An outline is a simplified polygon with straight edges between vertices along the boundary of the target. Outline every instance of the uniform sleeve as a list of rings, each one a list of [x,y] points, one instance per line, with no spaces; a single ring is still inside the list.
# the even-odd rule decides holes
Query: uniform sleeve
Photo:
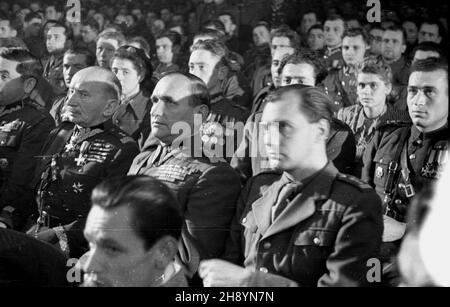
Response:
[[[252,175],[252,171],[251,154],[253,150],[252,148],[256,146],[253,143],[253,128],[255,124],[253,120],[253,114],[246,123],[244,127],[244,131],[242,140],[234,154],[232,159],[230,163],[231,167],[240,175],[242,182],[246,182]]]
[[[231,221],[235,213],[236,203],[241,188],[238,175],[227,165],[225,166],[217,166],[210,169],[203,174],[191,190],[185,210],[185,219],[188,233],[195,241],[201,259],[217,258],[222,254],[229,231]]]
[[[30,205],[32,200],[32,192],[30,185],[38,160],[35,156],[39,155],[44,144],[51,131],[54,127],[54,122],[50,116],[47,116],[32,124],[27,124],[22,134],[22,138],[20,141],[20,145],[15,155],[11,173],[0,192],[0,207],[10,206],[18,210],[24,216],[31,213],[32,209]]]
[[[241,219],[245,211],[249,194],[251,189],[252,183],[251,179],[242,190],[240,196],[237,202],[236,210],[232,220],[228,237],[225,250],[221,258],[234,264],[242,266],[244,261],[244,252],[241,245],[243,229],[241,223]]]
[[[350,129],[341,130],[337,131],[333,138],[328,141],[327,148],[327,154],[329,159],[333,161],[333,163],[338,170],[342,173],[348,174],[352,174],[354,166],[355,157],[356,149],[356,144],[354,136]]]
[[[111,177],[115,176],[126,175],[130,168],[135,157],[139,154],[139,150],[137,144],[130,141],[124,144],[123,144],[122,148],[118,150],[109,166],[108,165],[108,170],[107,177]]]
[[[368,260],[372,258],[377,258],[383,231],[382,208],[380,200],[374,191],[368,188],[363,191],[355,200],[353,204],[346,209],[341,220],[341,226],[337,234],[333,252],[329,256],[326,262],[328,272],[321,277],[318,282],[318,286],[368,286],[367,274],[370,269],[368,266]]]

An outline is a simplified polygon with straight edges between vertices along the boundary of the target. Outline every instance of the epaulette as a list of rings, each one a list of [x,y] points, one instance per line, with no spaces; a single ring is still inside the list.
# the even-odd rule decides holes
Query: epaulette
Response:
[[[130,143],[131,142],[136,143],[134,139],[119,128],[118,127],[114,127],[112,130],[113,134],[115,134],[118,138],[122,144]]]
[[[336,177],[336,179],[340,181],[351,185],[361,190],[364,189],[371,188],[367,183],[356,177],[350,175],[339,173],[338,173]]]

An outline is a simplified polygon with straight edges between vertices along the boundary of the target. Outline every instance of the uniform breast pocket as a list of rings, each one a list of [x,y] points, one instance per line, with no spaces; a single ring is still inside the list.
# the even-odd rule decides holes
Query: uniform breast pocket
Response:
[[[241,238],[241,243],[243,247],[245,256],[246,254],[247,256],[249,252],[252,251],[256,250],[257,242],[258,244],[259,235],[258,228],[253,216],[251,212],[249,212],[249,213],[241,218],[241,225],[243,228],[243,234],[244,234]]]
[[[391,168],[396,165],[392,164],[394,163],[394,159],[392,156],[383,154],[385,155],[376,155],[374,159],[373,160],[373,165],[375,165],[373,177],[373,181],[377,189],[377,190],[382,189],[384,189],[385,183],[387,179],[389,171],[389,167],[392,167]]]
[[[18,137],[15,135],[9,134],[2,132],[0,132],[0,147],[9,147],[13,148],[17,146],[18,142]]]

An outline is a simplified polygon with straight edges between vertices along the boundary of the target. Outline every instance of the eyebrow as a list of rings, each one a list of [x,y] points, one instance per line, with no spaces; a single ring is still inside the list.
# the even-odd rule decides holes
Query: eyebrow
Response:
[[[152,96],[152,100],[154,98],[158,98],[158,99],[163,101],[166,102],[171,103],[175,103],[175,101],[172,97],[164,95],[162,96],[161,96],[156,95]]]

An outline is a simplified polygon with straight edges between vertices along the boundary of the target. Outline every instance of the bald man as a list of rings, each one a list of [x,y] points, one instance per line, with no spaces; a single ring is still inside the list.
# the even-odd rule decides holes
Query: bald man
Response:
[[[134,158],[138,153],[138,148],[133,139],[113,124],[111,118],[118,106],[121,93],[120,82],[112,72],[106,69],[98,67],[90,67],[79,71],[72,78],[63,111],[63,121],[56,129],[51,132],[43,149],[40,165],[37,169],[33,183],[35,190],[37,204],[36,225],[29,230],[28,234],[54,245],[63,251],[66,256],[77,258],[87,250],[87,243],[84,239],[82,231],[90,208],[90,195],[94,187],[104,179],[113,176],[126,174]]]

